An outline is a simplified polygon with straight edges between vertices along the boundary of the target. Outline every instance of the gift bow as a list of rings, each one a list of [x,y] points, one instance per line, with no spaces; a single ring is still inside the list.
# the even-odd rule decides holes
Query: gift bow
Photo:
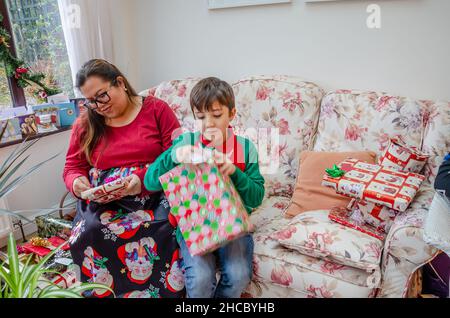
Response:
[[[337,178],[342,177],[345,173],[345,171],[341,169],[335,164],[332,169],[325,169],[326,173],[331,177],[333,178]]]

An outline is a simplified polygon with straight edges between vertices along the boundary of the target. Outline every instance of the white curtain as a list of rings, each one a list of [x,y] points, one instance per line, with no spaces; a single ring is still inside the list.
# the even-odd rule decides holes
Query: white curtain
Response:
[[[75,85],[75,78],[76,74],[83,64],[89,60],[95,58],[101,58],[114,63],[113,43],[111,17],[111,6],[113,2],[108,0],[58,0],[59,9],[72,73],[72,77]],[[75,94],[79,97],[79,93],[75,89]]]

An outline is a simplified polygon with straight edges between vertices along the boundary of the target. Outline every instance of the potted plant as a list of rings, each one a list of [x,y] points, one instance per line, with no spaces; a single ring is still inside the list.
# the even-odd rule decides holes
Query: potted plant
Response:
[[[45,274],[55,273],[55,271],[44,268],[45,264],[61,247],[53,250],[41,260],[34,265],[31,261],[32,257],[27,257],[23,265],[20,261],[15,240],[12,232],[8,239],[7,254],[3,263],[0,263],[0,298],[82,298],[82,293],[89,290],[100,289],[112,290],[106,286],[92,283],[86,283],[75,287],[63,288],[53,283],[45,278]],[[24,182],[31,174],[39,169],[42,165],[55,158],[59,153],[42,162],[35,165],[20,175],[16,175],[19,169],[28,159],[29,155],[23,157],[25,152],[33,146],[39,139],[28,142],[25,140],[14,149],[0,166],[0,199],[7,195]],[[20,213],[31,211],[9,211],[5,209],[0,209],[0,215],[7,215],[31,222],[28,218]]]
[[[23,265],[20,262],[14,237],[10,233],[8,241],[8,251],[7,255],[8,265],[8,269],[5,268],[5,262],[0,267],[0,299],[3,298],[83,298],[82,293],[94,289],[105,289],[113,292],[110,288],[104,285],[92,283],[84,283],[80,285],[66,288],[61,287],[53,283],[45,278],[45,274],[54,273],[54,270],[49,270],[44,268],[45,263],[59,250],[59,248],[52,251],[36,264],[31,263],[32,256],[28,257]]]

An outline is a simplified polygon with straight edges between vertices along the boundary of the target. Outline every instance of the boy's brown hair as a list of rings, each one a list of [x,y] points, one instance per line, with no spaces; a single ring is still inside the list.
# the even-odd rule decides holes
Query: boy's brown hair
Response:
[[[235,98],[233,90],[231,86],[226,82],[219,79],[215,77],[209,77],[199,81],[194,87],[191,92],[190,98],[190,102],[192,113],[196,108],[199,112],[203,112],[207,110],[211,110],[212,104],[217,101],[222,105],[226,106],[230,112],[235,108]]]

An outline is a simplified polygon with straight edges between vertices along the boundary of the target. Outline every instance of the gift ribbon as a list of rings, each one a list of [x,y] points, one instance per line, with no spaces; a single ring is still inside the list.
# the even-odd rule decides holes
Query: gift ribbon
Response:
[[[95,266],[103,269],[107,267],[106,266],[105,264],[108,260],[109,259],[105,257],[103,258],[98,258],[94,259],[94,264]]]
[[[332,169],[325,169],[326,173],[331,177],[333,178],[337,178],[342,177],[345,173],[345,171],[341,169],[335,164]]]
[[[127,213],[124,213],[122,209],[119,209],[117,212],[117,213],[114,217],[110,219],[110,222],[116,221],[116,220],[125,218],[127,215]]]
[[[149,262],[150,260],[151,264],[154,264],[155,261],[160,259],[160,257],[156,255],[157,254],[153,251],[150,251],[147,245],[145,245],[144,248],[146,250],[148,257],[149,255]]]

